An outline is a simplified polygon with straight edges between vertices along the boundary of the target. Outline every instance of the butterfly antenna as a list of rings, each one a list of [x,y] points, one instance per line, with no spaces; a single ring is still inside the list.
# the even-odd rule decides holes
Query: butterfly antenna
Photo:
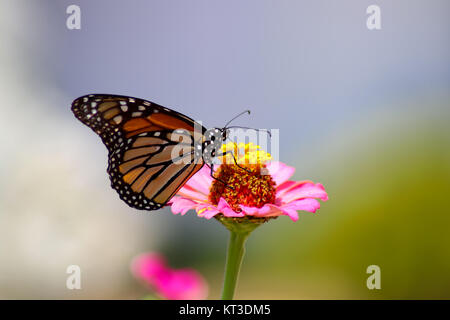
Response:
[[[228,121],[224,127],[224,129],[229,127],[227,126],[233,121],[239,117],[246,113],[249,114],[250,114],[250,110],[246,110],[242,112],[237,115],[229,121]]]

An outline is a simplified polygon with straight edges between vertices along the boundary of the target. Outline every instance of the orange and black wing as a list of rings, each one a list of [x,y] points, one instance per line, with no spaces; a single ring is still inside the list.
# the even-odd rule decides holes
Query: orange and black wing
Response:
[[[77,98],[72,104],[72,110],[76,117],[100,136],[109,153],[108,173],[110,177],[112,187],[119,193],[120,198],[132,207],[143,210],[152,210],[159,209],[168,202],[193,174],[200,170],[204,163],[201,157],[195,156],[196,141],[194,133],[196,128],[200,128],[204,132],[204,128],[187,116],[154,103],[136,98],[124,96],[101,94],[94,94]]]

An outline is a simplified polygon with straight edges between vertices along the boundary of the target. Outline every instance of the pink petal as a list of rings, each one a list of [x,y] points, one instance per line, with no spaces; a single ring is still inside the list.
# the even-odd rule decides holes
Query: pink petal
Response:
[[[282,211],[283,209],[284,214],[288,215],[291,219],[292,221],[296,222],[299,218],[299,216],[297,210],[289,208],[283,208]]]
[[[277,186],[288,180],[294,173],[296,168],[288,166],[281,162],[275,161],[274,161],[267,164],[267,168],[272,178],[276,184]]]
[[[279,208],[282,210],[290,210],[292,209],[297,211],[301,210],[304,211],[308,211],[314,213],[320,208],[320,203],[315,199],[308,198],[306,199],[302,199],[291,202]]]
[[[276,188],[277,194],[282,194],[295,186],[301,185],[307,183],[313,183],[313,182],[309,180],[298,181],[294,181],[288,180],[290,181],[286,181],[281,184]]]
[[[165,259],[161,256],[157,254],[153,253],[147,253],[141,255],[134,258],[131,264],[131,270],[134,275],[138,278],[142,279],[151,284],[153,284],[154,277],[167,269],[165,263],[166,265]]]
[[[243,205],[239,205],[239,206],[245,214],[246,215],[254,216],[258,216],[260,213],[260,209],[262,209],[263,208],[251,207]]]
[[[209,197],[196,189],[194,189],[189,185],[185,185],[178,191],[177,195],[182,196],[182,197],[198,201],[207,201]]]
[[[316,184],[309,182],[299,182],[292,185],[288,188],[281,189],[277,189],[277,198],[281,199],[282,203],[288,203],[295,200],[299,199],[308,198],[317,198],[327,202],[328,196],[322,184],[318,183]],[[283,185],[287,184],[285,182]]]
[[[209,190],[213,179],[210,175],[210,169],[206,166],[205,166],[201,169],[188,180],[185,186],[189,186],[192,189],[196,190],[204,194],[204,195],[208,195],[209,194]]]
[[[245,216],[245,213],[242,212],[238,213],[233,210],[229,205],[225,199],[221,197],[217,206],[217,209],[226,217],[241,217]]]
[[[203,215],[198,215],[204,218],[209,220],[210,219],[216,215],[220,213],[220,211],[212,209],[206,209],[208,210],[204,210],[206,211],[201,214]]]
[[[267,204],[260,208],[253,207],[249,207],[241,205],[240,206],[245,214],[257,217],[265,217],[276,216],[287,215],[294,221],[298,221],[298,214],[296,209],[288,206],[281,207],[281,208],[271,204]]]
[[[196,300],[205,299],[207,295],[207,285],[202,276],[194,270],[188,269],[182,269],[180,270],[172,270],[168,273],[158,277],[155,287],[159,294],[163,297],[170,300]]]
[[[201,206],[200,204],[196,210],[198,214],[199,217],[204,217],[202,218],[210,219],[216,215],[220,213],[220,212],[215,206],[208,204],[202,204]]]
[[[245,215],[248,215],[257,217],[261,217],[278,215],[282,213],[276,206],[265,204],[264,206],[260,208],[254,207],[250,207],[242,205],[240,205],[240,207]]]
[[[192,209],[196,208],[198,204],[195,202],[191,200],[182,197],[176,196],[171,199],[171,209],[174,214],[182,213],[181,214],[181,215],[185,215],[190,209]]]
[[[178,300],[180,299],[187,300],[205,299],[207,296],[208,288],[206,282],[199,273],[192,269],[185,269],[175,270],[167,266],[163,257],[157,254],[151,253],[139,256],[133,260],[131,267],[132,273],[138,278],[143,280],[155,290],[158,295],[166,299],[171,299]]]

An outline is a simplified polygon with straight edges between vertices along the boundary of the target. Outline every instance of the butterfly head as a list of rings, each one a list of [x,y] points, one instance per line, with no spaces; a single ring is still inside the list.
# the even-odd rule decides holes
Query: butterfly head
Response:
[[[204,135],[205,136],[205,140],[215,144],[220,143],[226,140],[229,135],[229,129],[227,128],[219,128],[215,127],[217,128],[212,128],[206,131]]]
[[[228,138],[230,133],[230,129],[229,124],[234,120],[242,115],[247,113],[250,114],[250,113],[249,109],[237,115],[229,121],[228,121],[224,127],[220,128],[216,127],[211,129],[206,132],[206,140],[211,142],[217,145],[218,144],[223,142]]]
[[[242,115],[246,114],[250,114],[250,110],[245,110],[247,111],[242,112],[227,122],[225,126],[221,128],[217,127],[207,130],[204,134],[204,140],[202,148],[203,154],[203,159],[207,164],[211,163],[216,156],[220,156],[222,152],[221,153],[222,146],[225,142],[230,136],[230,132],[232,128],[239,128],[248,129],[247,127],[243,127],[229,126],[231,122]]]

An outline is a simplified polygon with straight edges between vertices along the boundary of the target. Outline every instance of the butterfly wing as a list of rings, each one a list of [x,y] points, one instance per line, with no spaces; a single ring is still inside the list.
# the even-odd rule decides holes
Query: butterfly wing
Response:
[[[203,133],[206,129],[187,116],[154,103],[144,100],[131,97],[114,95],[94,94],[77,98],[72,104],[72,110],[76,117],[100,136],[109,153],[108,172],[112,186],[119,194],[120,198],[132,207],[143,210],[153,210],[158,209],[165,205],[193,174],[200,170],[204,163],[202,157],[197,156],[195,150],[197,143],[195,130],[200,127]]]

